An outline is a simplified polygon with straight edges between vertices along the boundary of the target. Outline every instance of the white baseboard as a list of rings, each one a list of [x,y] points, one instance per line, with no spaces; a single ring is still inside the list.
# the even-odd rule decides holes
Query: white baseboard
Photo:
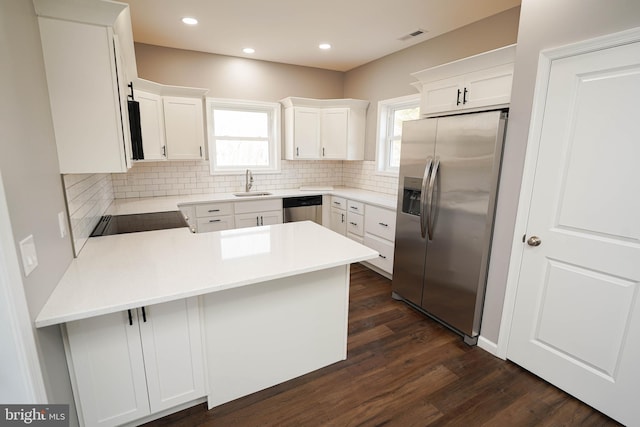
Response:
[[[498,353],[498,348],[497,343],[495,343],[489,340],[482,336],[479,336],[477,344],[478,347],[488,352],[494,356],[499,358]]]

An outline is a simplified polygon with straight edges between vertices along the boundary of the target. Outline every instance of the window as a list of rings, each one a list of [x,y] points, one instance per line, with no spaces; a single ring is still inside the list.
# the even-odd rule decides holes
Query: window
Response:
[[[377,158],[377,171],[382,174],[397,175],[399,170],[400,160],[400,149],[402,133],[402,122],[406,120],[411,120],[418,119],[420,114],[419,103],[419,94],[379,101],[378,105],[378,135]]]
[[[280,104],[254,101],[248,101],[217,99],[208,98],[207,103],[207,118],[209,141],[209,157],[211,174],[227,174],[242,173],[247,169],[257,172],[264,171],[274,172],[279,170],[280,148]]]

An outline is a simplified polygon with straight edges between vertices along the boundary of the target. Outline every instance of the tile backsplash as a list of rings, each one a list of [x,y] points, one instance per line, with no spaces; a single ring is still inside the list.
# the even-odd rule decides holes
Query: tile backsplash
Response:
[[[112,182],[110,174],[71,174],[62,176],[64,185],[74,250],[76,257],[79,253],[101,217],[112,202],[114,198]]]

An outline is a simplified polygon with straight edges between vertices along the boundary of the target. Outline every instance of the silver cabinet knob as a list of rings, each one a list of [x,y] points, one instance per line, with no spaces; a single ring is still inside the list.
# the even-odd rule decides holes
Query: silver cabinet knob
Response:
[[[536,236],[532,236],[527,240],[527,244],[534,247],[539,246],[542,242],[540,238]]]

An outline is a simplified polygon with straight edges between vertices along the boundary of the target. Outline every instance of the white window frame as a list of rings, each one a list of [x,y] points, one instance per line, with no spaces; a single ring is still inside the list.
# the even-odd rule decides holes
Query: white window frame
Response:
[[[207,127],[210,171],[211,175],[233,175],[245,173],[246,169],[250,169],[254,173],[275,173],[280,172],[281,143],[281,105],[277,103],[258,101],[215,98],[206,98]],[[269,145],[269,164],[263,167],[255,166],[240,165],[231,167],[223,167],[216,165],[216,138],[214,132],[214,117],[213,110],[221,108],[243,111],[266,112],[269,118],[269,133],[268,137]]]
[[[410,95],[383,100],[378,102],[378,110],[376,156],[376,175],[398,176],[399,168],[389,166],[390,147],[388,141],[391,136],[389,133],[393,128],[393,112],[400,109],[420,107],[420,94]]]

